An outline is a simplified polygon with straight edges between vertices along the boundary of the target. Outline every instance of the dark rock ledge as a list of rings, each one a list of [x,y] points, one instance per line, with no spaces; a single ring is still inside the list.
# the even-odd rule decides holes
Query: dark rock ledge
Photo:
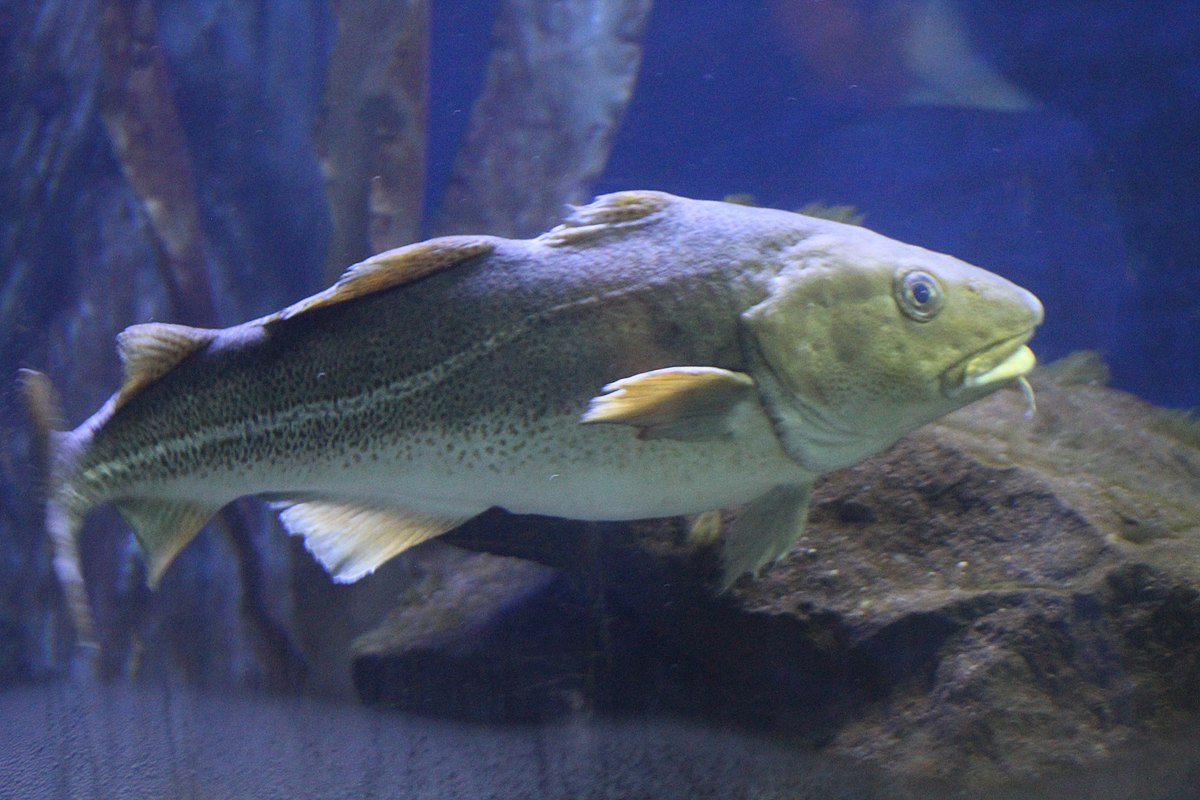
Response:
[[[355,683],[365,702],[475,719],[525,721],[587,708],[615,712],[671,712],[736,726],[869,763],[906,777],[993,780],[1025,779],[1107,761],[1138,743],[1183,729],[1200,711],[1200,434],[1194,421],[1102,386],[1102,366],[1081,355],[1036,374],[1038,414],[1028,420],[1019,393],[1003,391],[909,437],[873,460],[820,481],[806,534],[785,560],[723,596],[712,596],[716,552],[687,546],[685,520],[600,525],[490,514],[452,536],[453,544],[491,554],[444,550],[426,555],[427,579],[405,597],[382,625],[356,642]]]

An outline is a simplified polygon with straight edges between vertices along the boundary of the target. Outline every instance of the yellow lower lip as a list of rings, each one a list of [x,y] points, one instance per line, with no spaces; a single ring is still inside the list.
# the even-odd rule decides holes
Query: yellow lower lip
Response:
[[[941,377],[944,396],[957,399],[966,392],[980,397],[1002,384],[1021,378],[1035,366],[1036,358],[1025,342],[1032,336],[1032,331],[1008,338],[969,356],[945,371]]]
[[[964,369],[962,385],[965,388],[978,388],[1012,380],[1028,373],[1036,365],[1036,357],[1028,346],[1022,345],[998,363],[992,363],[993,353],[984,353],[968,361]]]

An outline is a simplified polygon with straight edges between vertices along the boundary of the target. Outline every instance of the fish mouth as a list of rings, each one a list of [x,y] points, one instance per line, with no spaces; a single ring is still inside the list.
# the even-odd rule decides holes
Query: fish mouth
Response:
[[[943,386],[946,395],[952,397],[969,392],[987,391],[1026,375],[1036,364],[1036,358],[1032,350],[1025,344],[1033,334],[1029,331],[994,344],[965,358],[943,374]]]

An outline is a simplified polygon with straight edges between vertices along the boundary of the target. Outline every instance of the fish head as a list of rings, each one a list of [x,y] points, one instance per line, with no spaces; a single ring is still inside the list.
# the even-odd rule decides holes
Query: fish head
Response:
[[[751,370],[779,440],[790,457],[816,473],[843,467],[882,449],[910,431],[1015,381],[1034,367],[1035,357],[1026,344],[1043,318],[1043,308],[1035,295],[999,276],[949,256],[898,242],[863,229],[831,223],[830,232],[809,236],[793,247],[770,286],[767,298],[742,314]]]

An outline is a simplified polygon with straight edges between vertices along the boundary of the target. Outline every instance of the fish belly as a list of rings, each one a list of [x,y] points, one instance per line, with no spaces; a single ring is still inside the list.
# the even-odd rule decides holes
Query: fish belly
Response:
[[[583,426],[571,415],[523,429],[483,421],[479,429],[504,431],[504,435],[449,435],[430,433],[403,437],[400,441],[338,461],[304,467],[259,492],[308,494],[394,505],[427,514],[464,518],[496,505],[516,513],[530,513],[589,520],[624,520],[686,514],[748,502],[778,485],[803,482],[812,479],[782,452],[764,416],[729,438],[702,441],[640,440],[625,426]]]

